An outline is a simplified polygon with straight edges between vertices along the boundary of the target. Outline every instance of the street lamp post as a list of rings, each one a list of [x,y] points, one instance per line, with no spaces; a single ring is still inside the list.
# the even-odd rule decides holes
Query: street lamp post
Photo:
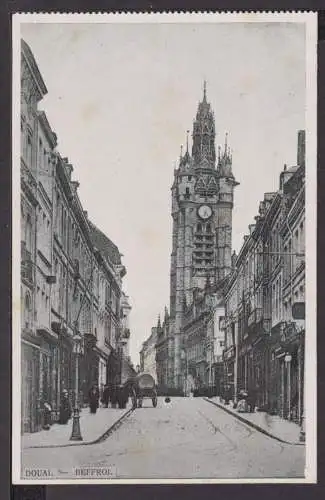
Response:
[[[285,362],[287,369],[287,398],[288,402],[287,405],[288,415],[288,419],[290,419],[291,407],[291,363],[292,357],[290,354],[286,354],[285,357]]]
[[[74,350],[76,362],[75,369],[76,367],[75,382],[75,401],[73,415],[73,422],[72,431],[71,435],[70,440],[75,441],[82,441],[83,439],[81,434],[80,423],[80,415],[78,402],[79,398],[79,357],[81,350],[81,343],[82,337],[77,333],[73,336],[74,344]]]

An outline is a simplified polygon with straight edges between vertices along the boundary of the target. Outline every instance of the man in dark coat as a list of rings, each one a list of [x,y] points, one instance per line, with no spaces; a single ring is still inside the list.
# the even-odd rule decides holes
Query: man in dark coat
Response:
[[[110,391],[108,386],[107,383],[104,387],[102,397],[102,402],[105,408],[109,407],[108,406],[109,401],[110,397]]]
[[[71,416],[71,404],[69,398],[68,392],[67,390],[63,390],[61,396],[60,406],[60,410],[59,423],[62,424],[66,424]]]
[[[257,392],[255,388],[251,388],[248,392],[247,402],[249,407],[249,411],[252,413],[254,413],[257,399]]]
[[[97,412],[97,409],[99,405],[99,392],[98,388],[96,384],[93,384],[93,385],[90,390],[88,395],[89,399],[89,402],[90,412],[94,414]]]

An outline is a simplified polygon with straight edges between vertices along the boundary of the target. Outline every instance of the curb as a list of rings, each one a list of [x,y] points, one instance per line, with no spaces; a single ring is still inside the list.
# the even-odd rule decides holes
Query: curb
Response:
[[[207,398],[202,398],[206,401],[214,405],[246,424],[252,427],[256,430],[266,435],[271,438],[276,440],[282,443],[292,445],[299,446],[303,446],[306,444],[303,442],[293,442],[284,440],[273,434],[269,432],[263,428],[238,414],[226,408],[218,403]]]
[[[135,409],[131,408],[128,410],[105,431],[102,435],[95,439],[91,441],[80,442],[70,443],[59,445],[39,445],[29,446],[23,447],[24,450],[29,449],[41,449],[60,448],[80,446],[85,446],[90,445],[97,444],[103,441],[114,431],[121,426],[123,422]]]

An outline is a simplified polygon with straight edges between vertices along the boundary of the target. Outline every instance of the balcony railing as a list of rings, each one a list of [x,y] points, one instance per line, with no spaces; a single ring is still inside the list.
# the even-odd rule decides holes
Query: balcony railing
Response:
[[[37,188],[37,184],[35,179],[31,171],[27,166],[24,161],[21,157],[21,180],[34,196],[36,196]]]
[[[256,325],[261,322],[263,316],[262,313],[262,308],[255,308],[248,317],[247,325],[249,328]]]

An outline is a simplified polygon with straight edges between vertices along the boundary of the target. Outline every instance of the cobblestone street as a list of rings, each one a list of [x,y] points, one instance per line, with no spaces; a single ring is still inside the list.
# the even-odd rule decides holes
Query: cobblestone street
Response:
[[[22,455],[22,468],[51,468],[58,471],[58,478],[68,479],[74,477],[72,471],[74,467],[112,467],[118,478],[129,479],[164,478],[290,478],[304,477],[304,446],[286,445],[266,436],[241,422],[221,409],[200,398],[173,398],[169,405],[160,397],[157,409],[153,408],[150,400],[144,400],[144,408],[135,410],[113,434],[100,444],[85,446],[49,449],[24,449]]]

